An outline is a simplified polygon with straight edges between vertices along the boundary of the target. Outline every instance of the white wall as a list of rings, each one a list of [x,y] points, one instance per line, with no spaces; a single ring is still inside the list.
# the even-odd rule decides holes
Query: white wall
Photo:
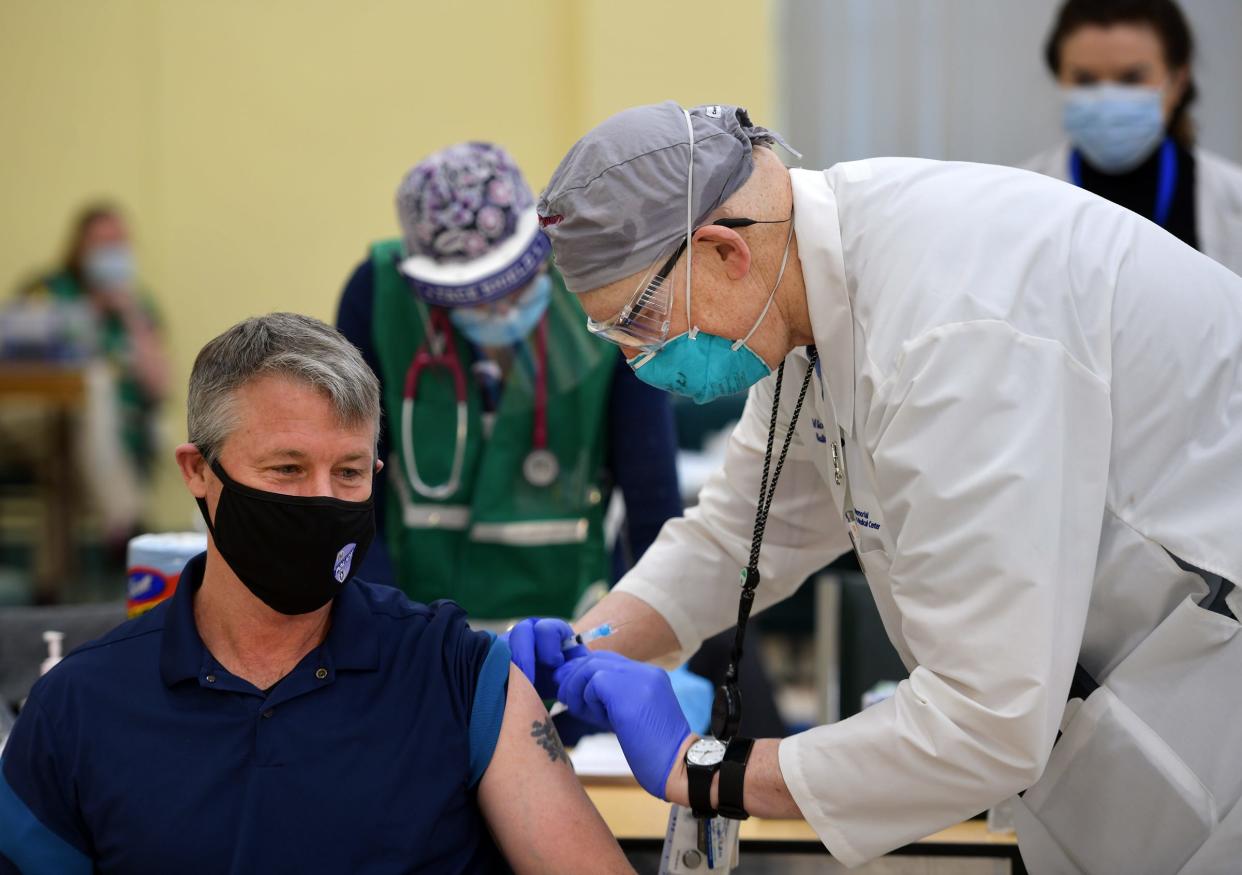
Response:
[[[880,155],[901,155],[1016,164],[1060,138],[1058,97],[1042,59],[1042,46],[1060,0],[782,0],[778,7],[778,88],[781,104],[776,126],[805,156],[804,167],[825,167],[837,161]],[[1242,163],[1242,52],[1242,2],[1238,0],[1182,0],[1198,43],[1197,76],[1202,94],[1194,112],[1203,145]]]

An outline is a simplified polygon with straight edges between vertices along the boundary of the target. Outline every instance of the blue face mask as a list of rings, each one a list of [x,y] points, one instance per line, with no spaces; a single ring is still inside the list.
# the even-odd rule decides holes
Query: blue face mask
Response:
[[[544,272],[526,288],[518,294],[515,302],[506,312],[499,313],[482,308],[458,308],[450,312],[451,323],[474,345],[486,347],[501,347],[513,345],[527,337],[543,317],[551,297],[552,285],[551,278]]]
[[[698,404],[703,404],[724,396],[744,391],[770,374],[772,369],[747,346],[715,335],[700,332],[692,339],[689,333],[684,333],[670,340],[656,353],[636,357],[629,362],[639,379],[651,386],[691,398]]]
[[[136,271],[132,252],[127,245],[120,244],[100,245],[86,254],[83,260],[82,269],[88,283],[103,288],[123,287],[133,282]]]
[[[1120,174],[1135,168],[1151,155],[1165,136],[1161,90],[1140,86],[1104,84],[1063,89],[1063,123],[1071,142],[1093,166],[1105,173]]]

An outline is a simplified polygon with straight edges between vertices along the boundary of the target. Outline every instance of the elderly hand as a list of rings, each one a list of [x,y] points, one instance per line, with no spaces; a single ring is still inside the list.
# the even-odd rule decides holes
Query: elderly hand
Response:
[[[564,642],[574,636],[574,631],[565,621],[553,618],[527,618],[518,623],[502,636],[510,648],[512,661],[534,686],[540,697],[546,700],[556,698],[557,685],[552,675],[569,660],[587,655],[589,651],[584,645],[577,645],[567,650],[562,650]]]
[[[608,726],[616,733],[628,763],[638,781],[649,793],[662,799],[666,798],[666,785],[680,747],[691,731],[675,695],[668,674],[656,666],[635,661],[611,652],[594,652],[561,666],[555,673],[559,698],[574,715],[593,723]]]

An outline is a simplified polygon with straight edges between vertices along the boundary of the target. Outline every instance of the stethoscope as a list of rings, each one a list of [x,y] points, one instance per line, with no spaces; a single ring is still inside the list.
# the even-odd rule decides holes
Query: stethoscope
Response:
[[[1170,213],[1178,175],[1178,159],[1172,139],[1166,138],[1161,147],[1159,159],[1159,171],[1155,209],[1153,219],[1160,227],[1165,227]],[[1069,159],[1069,169],[1071,181],[1078,187],[1082,188],[1082,159],[1077,150],[1072,150]]]
[[[416,352],[407,370],[403,393],[402,412],[402,457],[409,485],[419,494],[427,498],[441,500],[450,497],[460,489],[468,430],[468,409],[466,376],[452,339],[451,323],[446,311],[436,308],[425,321],[429,327],[425,341]],[[413,446],[413,415],[419,380],[424,369],[445,369],[452,378],[455,396],[456,421],[452,462],[448,479],[440,485],[428,485],[419,474]],[[523,462],[523,476],[532,486],[543,488],[551,485],[559,475],[560,465],[555,455],[548,447],[547,408],[547,321],[546,314],[535,331],[535,360],[534,403],[531,448]]]

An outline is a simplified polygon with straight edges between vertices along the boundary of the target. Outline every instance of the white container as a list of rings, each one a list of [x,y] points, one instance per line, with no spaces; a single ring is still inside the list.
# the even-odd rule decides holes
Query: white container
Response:
[[[187,561],[206,550],[207,534],[193,532],[161,533],[140,535],[130,540],[127,552],[127,610],[130,617],[137,616],[172,596],[176,589],[181,573]]]
[[[42,636],[48,648],[48,657],[41,663],[40,676],[45,675],[63,659],[63,652],[64,632],[47,629]]]

